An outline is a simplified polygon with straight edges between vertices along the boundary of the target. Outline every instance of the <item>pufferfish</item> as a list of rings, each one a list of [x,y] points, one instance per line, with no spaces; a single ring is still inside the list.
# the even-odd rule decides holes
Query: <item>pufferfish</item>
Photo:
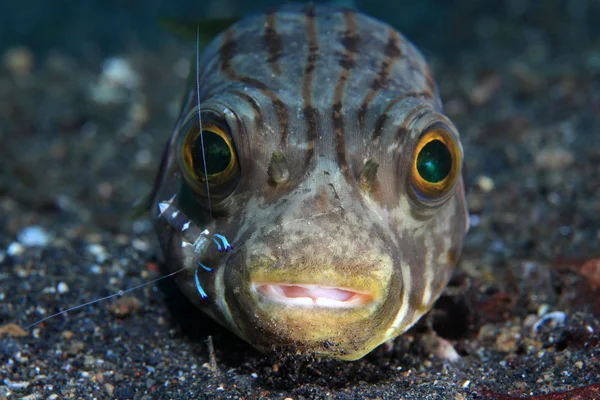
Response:
[[[353,361],[407,330],[430,309],[447,284],[459,258],[469,224],[462,173],[463,152],[457,129],[445,114],[429,67],[415,46],[391,26],[353,10],[324,5],[286,5],[274,10],[245,17],[218,35],[197,56],[181,113],[167,146],[153,192],[153,207],[158,236],[169,270],[186,269],[175,279],[184,293],[197,307],[259,350],[322,356]],[[217,248],[234,247],[225,254],[199,244],[210,239],[205,232],[218,232]],[[189,226],[207,230],[189,239]]]

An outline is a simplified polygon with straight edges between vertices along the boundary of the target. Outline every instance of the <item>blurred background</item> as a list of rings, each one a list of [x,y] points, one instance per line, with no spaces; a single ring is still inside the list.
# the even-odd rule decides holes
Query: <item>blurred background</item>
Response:
[[[493,41],[498,51],[502,51],[503,43],[514,49],[515,42],[524,47],[534,44],[543,46],[552,54],[574,51],[598,39],[600,32],[600,2],[593,0],[423,0],[417,1],[347,0],[339,3],[353,5],[360,10],[390,23],[414,40],[418,40],[419,46],[451,58],[453,49],[480,46]],[[252,11],[285,3],[281,1],[267,0],[242,1],[238,0],[211,1],[207,0],[194,1],[138,0],[58,0],[54,1],[34,0],[5,0],[0,3],[0,50],[20,43],[35,52],[57,50],[88,57],[125,51],[133,46],[155,49],[169,39],[158,27],[157,18],[161,15],[202,18],[240,16]]]

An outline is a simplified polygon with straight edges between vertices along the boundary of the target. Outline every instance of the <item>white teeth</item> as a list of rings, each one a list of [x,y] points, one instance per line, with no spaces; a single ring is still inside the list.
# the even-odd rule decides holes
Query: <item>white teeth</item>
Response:
[[[349,307],[356,304],[352,302],[342,302],[326,298],[317,298],[313,301],[317,306],[324,307]]]
[[[362,293],[355,292],[350,290],[332,287],[326,287],[315,285],[266,284],[253,284],[254,290],[262,296],[276,302],[283,303],[287,305],[308,306],[314,306],[330,308],[346,308],[358,306],[366,304],[372,301],[372,296]]]
[[[319,298],[325,298],[337,301],[346,301],[354,295],[354,292],[335,288],[325,288],[316,286],[312,287],[313,286],[285,285],[277,285],[281,290],[282,294],[286,297],[291,298],[296,298],[307,297],[315,300]]]

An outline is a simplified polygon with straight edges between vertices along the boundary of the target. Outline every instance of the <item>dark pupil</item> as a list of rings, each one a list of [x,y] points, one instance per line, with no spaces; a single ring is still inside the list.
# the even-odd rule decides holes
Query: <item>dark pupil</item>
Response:
[[[229,164],[231,159],[231,151],[226,141],[219,135],[207,130],[204,130],[202,136],[204,143],[204,152],[206,160],[206,167],[207,173],[204,172],[204,162],[202,156],[202,144],[200,135],[196,138],[193,144],[192,155],[194,169],[198,176],[208,176],[219,173],[225,170]]]
[[[417,170],[422,179],[431,183],[436,183],[441,181],[447,177],[450,172],[452,164],[452,159],[450,151],[445,144],[438,140],[432,140],[422,148],[417,158]]]

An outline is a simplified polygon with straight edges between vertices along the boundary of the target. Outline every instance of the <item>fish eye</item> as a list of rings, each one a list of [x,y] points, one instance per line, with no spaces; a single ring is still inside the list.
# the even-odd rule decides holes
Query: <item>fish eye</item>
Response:
[[[233,150],[223,131],[215,127],[207,127],[202,130],[202,135],[192,133],[190,138],[187,144],[184,148],[187,157],[190,161],[190,168],[192,168],[196,176],[203,180],[209,179],[209,181],[217,179],[219,175],[224,173],[233,166],[234,161]]]
[[[192,127],[185,132],[180,142],[180,166],[185,180],[197,194],[204,196],[225,196],[231,193],[239,176],[239,166],[234,145],[227,131],[217,124],[204,124],[201,133],[197,125]],[[209,189],[207,194],[207,181]]]
[[[461,164],[461,152],[457,141],[451,133],[445,128],[437,125],[436,127],[427,129],[420,137],[415,149],[411,169],[411,178],[413,189],[420,199],[425,200],[439,200],[444,198],[453,189],[458,178]]]

